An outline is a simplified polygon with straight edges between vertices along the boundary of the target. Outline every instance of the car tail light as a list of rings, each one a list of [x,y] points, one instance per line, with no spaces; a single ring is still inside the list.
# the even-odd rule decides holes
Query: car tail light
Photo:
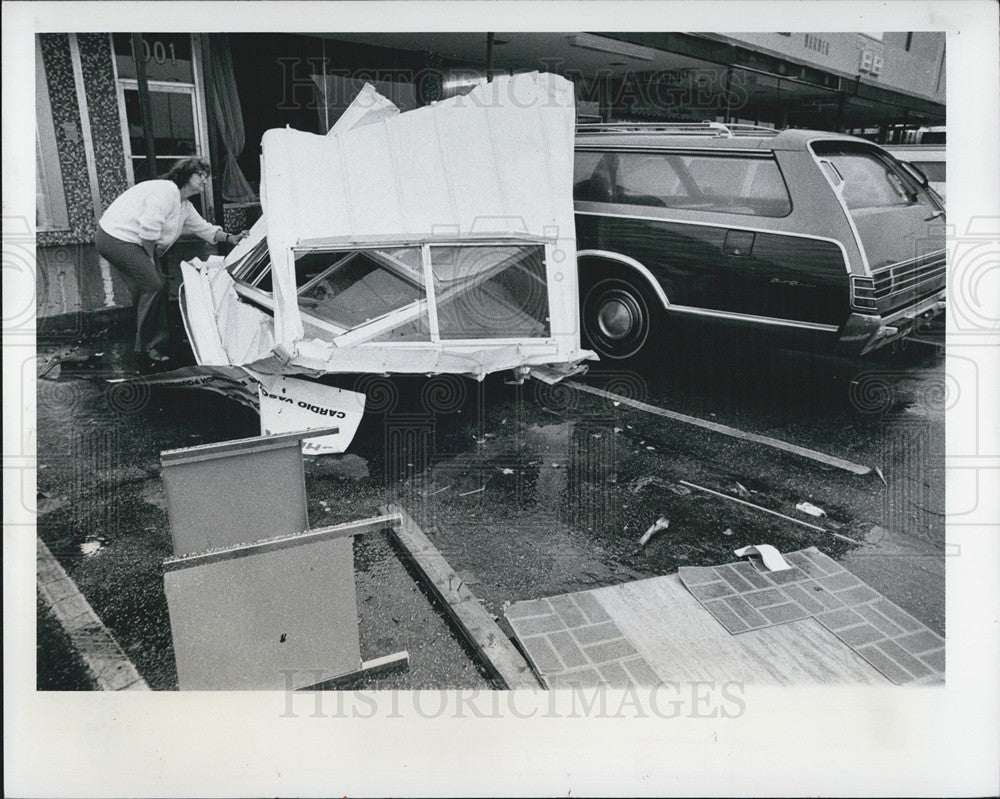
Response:
[[[874,280],[870,277],[851,276],[851,304],[853,309],[861,311],[875,312],[877,309]]]

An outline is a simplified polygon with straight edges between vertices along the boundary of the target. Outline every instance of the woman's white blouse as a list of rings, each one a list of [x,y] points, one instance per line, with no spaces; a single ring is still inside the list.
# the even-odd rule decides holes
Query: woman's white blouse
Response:
[[[203,219],[189,200],[182,200],[178,186],[171,180],[149,180],[137,184],[125,191],[111,204],[100,219],[100,226],[109,235],[121,240],[139,244],[143,241],[155,241],[159,253],[171,246],[182,233],[192,233],[210,242],[214,241],[215,236],[222,228]]]

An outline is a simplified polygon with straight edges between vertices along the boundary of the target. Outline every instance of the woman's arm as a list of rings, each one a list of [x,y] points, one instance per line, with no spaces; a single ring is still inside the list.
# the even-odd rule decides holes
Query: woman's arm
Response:
[[[221,227],[212,224],[203,219],[189,201],[186,205],[183,227],[183,231],[193,233],[207,241],[214,243],[221,243],[236,244],[247,236],[248,230],[235,235],[227,234]]]

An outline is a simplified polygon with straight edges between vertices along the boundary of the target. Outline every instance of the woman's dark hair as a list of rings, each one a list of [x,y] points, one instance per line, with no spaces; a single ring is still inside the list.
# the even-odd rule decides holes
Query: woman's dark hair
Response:
[[[206,160],[198,157],[186,157],[178,160],[168,172],[164,175],[164,179],[171,180],[179,187],[186,185],[191,176],[198,173],[210,174],[211,170],[210,165]]]

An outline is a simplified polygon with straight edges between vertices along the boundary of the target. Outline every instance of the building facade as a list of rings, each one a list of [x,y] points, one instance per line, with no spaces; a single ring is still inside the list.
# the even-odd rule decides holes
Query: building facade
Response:
[[[945,124],[945,35],[939,32],[686,34],[672,33],[519,33],[262,34],[46,33],[36,36],[36,216],[40,318],[130,303],[127,289],[92,247],[97,220],[109,204],[132,183],[165,172],[177,157],[196,154],[213,161],[213,185],[199,200],[203,215],[237,231],[260,214],[254,201],[260,183],[259,144],[265,129],[287,126],[324,133],[367,81],[404,110],[462,93],[491,74],[541,69],[564,74],[576,83],[580,119],[668,121],[711,120],[850,131],[884,142],[900,139],[908,128]]]

